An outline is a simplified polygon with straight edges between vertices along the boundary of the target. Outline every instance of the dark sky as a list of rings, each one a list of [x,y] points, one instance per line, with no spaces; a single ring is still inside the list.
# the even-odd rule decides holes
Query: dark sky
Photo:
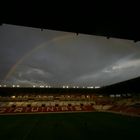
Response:
[[[1,84],[7,84],[10,86],[14,84],[18,84],[23,87],[37,85],[37,86],[42,85],[61,86],[65,85],[72,86],[103,86],[115,83],[133,78],[140,76],[140,42],[133,43],[133,41],[113,38],[108,39],[104,37],[89,35],[79,34],[78,36],[74,33],[63,32],[50,30],[45,30],[41,31],[40,29],[19,26],[9,25],[3,24],[5,25],[0,26],[0,80]]]

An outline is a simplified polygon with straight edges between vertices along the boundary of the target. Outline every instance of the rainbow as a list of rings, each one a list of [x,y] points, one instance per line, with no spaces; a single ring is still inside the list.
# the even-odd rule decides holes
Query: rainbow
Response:
[[[18,66],[22,64],[22,62],[23,62],[28,58],[34,53],[40,49],[41,49],[48,46],[50,43],[55,42],[56,44],[56,42],[71,38],[72,38],[74,34],[72,33],[68,33],[70,34],[65,34],[65,35],[54,38],[46,42],[41,44],[41,45],[35,47],[27,53],[20,58],[10,69],[6,75],[4,79],[7,80],[10,78],[17,68]]]

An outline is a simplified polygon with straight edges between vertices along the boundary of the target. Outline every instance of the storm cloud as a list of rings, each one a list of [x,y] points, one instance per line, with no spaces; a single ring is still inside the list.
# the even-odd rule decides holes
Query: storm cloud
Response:
[[[5,25],[0,26],[0,80],[5,82],[10,85],[11,84],[19,84],[24,87],[36,85],[37,86],[42,85],[61,86],[65,85],[74,86],[104,86],[119,82],[140,76],[140,42],[135,43],[130,40],[117,39],[113,38],[108,39],[104,37],[89,35],[79,34],[78,36],[74,33],[63,32],[50,30],[45,30],[41,31],[40,29],[25,27],[3,24]]]

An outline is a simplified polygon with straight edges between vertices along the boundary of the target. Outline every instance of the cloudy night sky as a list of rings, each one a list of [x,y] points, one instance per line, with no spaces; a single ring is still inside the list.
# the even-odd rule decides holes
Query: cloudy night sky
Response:
[[[113,38],[108,39],[104,37],[89,35],[70,33],[51,30],[45,30],[41,31],[40,29],[34,28],[11,25],[3,24],[0,28],[0,84],[8,84],[8,86],[15,84],[25,87],[36,85],[36,86],[43,85],[50,85],[55,87],[60,86],[66,85],[71,86],[105,86],[140,76],[140,42],[135,43],[130,40],[117,39]]]

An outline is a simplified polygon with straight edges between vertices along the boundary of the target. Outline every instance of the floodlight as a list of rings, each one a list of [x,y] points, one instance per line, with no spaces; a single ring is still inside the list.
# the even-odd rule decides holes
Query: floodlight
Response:
[[[12,96],[10,97],[14,99],[15,97],[16,96]]]
[[[99,87],[99,86],[95,86],[96,89],[101,87]]]

